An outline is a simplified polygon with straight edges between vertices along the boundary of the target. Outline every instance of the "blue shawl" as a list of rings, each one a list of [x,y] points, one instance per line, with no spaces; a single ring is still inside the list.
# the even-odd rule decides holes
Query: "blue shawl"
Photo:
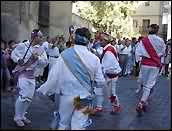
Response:
[[[78,55],[75,51],[73,47],[71,48],[69,48],[64,51],[63,51],[61,55],[65,63],[68,67],[69,69],[81,84],[82,86],[88,90],[91,94],[93,93],[93,89],[90,75],[87,68],[85,66],[81,61],[81,60]]]

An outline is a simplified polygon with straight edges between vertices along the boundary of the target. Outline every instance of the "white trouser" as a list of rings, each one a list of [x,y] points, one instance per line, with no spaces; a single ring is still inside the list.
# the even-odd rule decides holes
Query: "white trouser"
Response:
[[[106,80],[107,84],[107,95],[109,96],[114,95],[112,96],[116,96],[116,87],[117,79],[119,78],[111,79],[107,78]]]
[[[107,82],[107,94],[109,97],[112,96],[116,96],[117,104],[118,105],[119,105],[119,101],[118,97],[116,93],[116,85],[118,78],[119,77],[112,79],[107,78],[106,80]]]
[[[141,100],[142,101],[146,102],[150,94],[151,89],[155,86],[159,72],[159,68],[158,67],[154,67],[143,65],[141,65],[141,68],[140,68],[142,76],[141,79],[143,86],[143,94]]]
[[[13,119],[23,119],[26,111],[28,108],[32,100],[34,94],[35,88],[35,79],[30,79],[22,77],[19,77],[18,84],[19,90],[20,88],[19,95],[19,96],[16,101],[15,108],[15,118]]]
[[[96,96],[96,106],[99,107],[103,107],[104,97],[103,88],[98,88],[94,87],[94,89]]]
[[[138,89],[141,89],[141,85],[143,84],[142,73],[140,69],[139,75],[137,81],[138,85]]]
[[[60,94],[55,93],[55,103],[54,101],[55,107],[55,111],[53,113],[54,118],[53,119],[51,123],[51,129],[57,129],[58,128],[59,120],[59,112],[58,114],[59,110],[59,104],[60,98]]]
[[[159,73],[161,75],[165,74],[165,64],[163,64]]]
[[[133,61],[132,56],[128,56],[128,59],[126,68],[126,72],[124,73],[129,74],[132,72],[133,68]]]
[[[82,112],[74,109],[73,102],[75,96],[62,95],[61,97],[60,95],[59,111],[60,118],[59,125],[59,129],[70,129],[70,125],[72,130],[86,130],[84,129],[92,123],[88,123],[89,119],[88,120],[88,115],[83,114]]]

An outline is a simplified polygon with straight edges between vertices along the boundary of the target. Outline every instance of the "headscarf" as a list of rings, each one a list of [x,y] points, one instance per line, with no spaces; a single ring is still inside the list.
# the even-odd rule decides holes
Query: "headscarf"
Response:
[[[40,31],[37,32],[35,31],[36,32],[32,31],[31,34],[32,39],[33,37],[42,36],[43,36],[42,32]]]
[[[75,37],[75,44],[80,45],[87,45],[89,42],[89,40],[85,37],[78,34],[76,34]]]

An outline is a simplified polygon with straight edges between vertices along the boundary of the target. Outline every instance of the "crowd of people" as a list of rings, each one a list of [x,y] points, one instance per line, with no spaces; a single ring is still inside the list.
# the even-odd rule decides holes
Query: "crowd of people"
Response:
[[[11,53],[19,43],[27,43],[28,40],[19,41],[11,40],[8,42],[2,39],[1,40],[1,61],[2,59],[1,66],[1,82],[2,80],[1,86],[3,91],[15,92],[16,88],[13,88],[16,86],[17,82],[17,81],[14,76],[12,72],[16,66],[17,64],[11,58]],[[70,43],[71,42],[66,42],[69,43],[68,45],[65,44],[64,36],[62,34],[61,36],[57,35],[56,37],[52,38],[51,39],[48,35],[45,41],[40,45],[45,49],[47,57],[49,57],[49,67],[50,69],[51,64],[53,61],[50,57],[53,57],[52,59],[55,57],[57,58],[62,51],[66,48],[67,45],[68,47]],[[47,66],[43,69],[42,70],[42,74],[41,72],[38,78],[37,76],[37,81],[36,81],[38,85],[42,83],[47,79],[48,73],[48,66]],[[56,56],[52,56],[54,55],[57,55]],[[51,56],[52,53],[53,55]]]
[[[129,38],[125,38],[125,37],[121,39],[117,40],[116,38],[110,37],[109,40],[112,46],[113,45],[117,50],[119,59],[119,63],[122,70],[120,76],[125,76],[123,77],[130,75],[134,75],[132,76],[138,77],[139,75],[139,64],[140,63],[136,62],[136,57],[135,52],[136,48],[140,42],[140,41],[145,37],[141,36],[137,38],[135,37]],[[160,69],[159,75],[162,75],[168,77],[169,73],[170,73],[169,71],[171,60],[171,39],[170,39],[167,41],[164,40],[166,47],[165,54],[162,58],[161,56],[161,63],[162,65]],[[101,33],[99,32],[98,31],[92,44],[91,47],[98,49],[98,54],[99,50],[98,48],[100,47],[99,42],[96,41],[100,41],[100,37]]]
[[[43,33],[38,29],[34,29],[31,33],[31,39],[16,43],[13,39],[7,43],[1,39],[1,78],[3,90],[11,91],[13,92],[18,86],[19,90],[19,95],[16,101],[15,108],[15,113],[14,120],[18,126],[22,127],[32,122],[24,115],[32,101],[35,90],[37,88],[36,92],[39,93],[50,96],[54,95],[53,100],[59,105],[55,112],[59,116],[58,129],[86,129],[92,122],[88,115],[103,111],[103,104],[105,97],[103,91],[105,87],[108,94],[109,103],[110,101],[112,108],[111,113],[120,113],[122,110],[122,106],[119,100],[119,97],[116,91],[116,87],[119,77],[124,77],[132,75],[138,78],[138,88],[136,91],[137,94],[143,88],[143,94],[135,110],[140,114],[145,111],[148,104],[148,100],[152,92],[159,74],[167,76],[170,73],[168,69],[171,63],[171,39],[166,42],[164,42],[158,35],[159,26],[153,23],[150,27],[148,36],[136,38],[128,38],[118,39],[111,37],[108,33],[102,32],[97,32],[94,39],[92,39],[90,31],[86,28],[79,28],[74,32],[71,33],[67,42],[66,43],[63,36],[50,37],[48,36],[44,42],[43,39]],[[96,100],[96,104],[93,106],[93,100]]]

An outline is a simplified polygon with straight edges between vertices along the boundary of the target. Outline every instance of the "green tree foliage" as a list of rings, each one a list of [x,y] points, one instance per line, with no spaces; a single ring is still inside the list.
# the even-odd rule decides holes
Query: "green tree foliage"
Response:
[[[108,32],[114,36],[118,37],[123,36],[129,35],[131,34],[129,31],[129,20],[134,12],[135,11],[137,2],[133,1],[88,1],[90,2],[88,5],[81,9],[79,11],[80,16],[85,18],[90,21],[97,30],[102,31]]]

